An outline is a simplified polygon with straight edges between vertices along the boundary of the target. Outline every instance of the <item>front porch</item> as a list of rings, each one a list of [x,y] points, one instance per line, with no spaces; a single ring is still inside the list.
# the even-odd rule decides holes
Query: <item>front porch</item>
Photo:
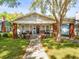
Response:
[[[51,37],[53,33],[53,28],[52,24],[17,24],[17,35],[22,35],[19,37],[24,37],[24,38],[28,36],[29,35],[31,36],[29,37],[38,36],[44,34],[45,37]]]

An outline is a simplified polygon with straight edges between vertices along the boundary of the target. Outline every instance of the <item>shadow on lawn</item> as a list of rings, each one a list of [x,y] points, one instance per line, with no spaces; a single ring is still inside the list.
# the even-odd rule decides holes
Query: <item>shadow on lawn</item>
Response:
[[[66,55],[61,59],[79,59],[79,57],[72,55],[68,54]],[[51,54],[50,59],[57,59],[56,56],[52,55]]]
[[[29,42],[25,40],[12,40],[2,39],[4,40],[0,40],[0,58],[3,59],[22,59],[23,56],[25,52],[25,48],[27,47]]]
[[[2,59],[21,59],[20,55],[21,56],[21,54],[24,54],[24,51],[22,51],[22,48],[18,48],[18,47],[17,48],[13,47],[13,48],[7,49],[6,50],[5,49],[2,51],[2,53],[5,52],[5,54],[3,54],[4,56],[2,56]],[[7,47],[8,48],[8,47]],[[14,48],[14,49],[13,49]]]
[[[53,55],[52,56],[51,54],[50,59],[58,59]]]
[[[79,43],[74,43],[73,41],[69,40],[62,40],[61,43],[55,42],[53,39],[49,38],[42,41],[43,46],[45,46],[49,48],[50,49],[57,48],[55,49],[65,48],[69,48],[67,47],[74,48],[79,48]]]
[[[79,44],[73,43],[58,43],[60,44],[56,43],[58,44],[54,45],[56,49],[65,48],[76,48],[74,49],[79,48]],[[53,47],[52,46],[52,48],[53,48]]]
[[[79,57],[70,55],[69,54],[64,57],[61,59],[79,59]]]

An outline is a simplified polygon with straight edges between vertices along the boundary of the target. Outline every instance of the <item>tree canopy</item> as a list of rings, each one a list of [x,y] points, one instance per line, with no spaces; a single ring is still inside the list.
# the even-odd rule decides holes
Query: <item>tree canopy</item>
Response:
[[[9,7],[17,7],[20,3],[20,1],[18,0],[0,0],[0,5],[6,4],[4,5],[6,6],[7,5]]]
[[[41,10],[42,13],[46,14],[47,12],[47,11],[51,13],[52,16],[53,14],[55,21],[56,19],[57,28],[57,32],[56,30],[57,33],[56,34],[57,38],[56,36],[57,41],[60,41],[61,37],[61,26],[64,19],[68,10],[73,6],[75,5],[77,0],[34,0],[32,4],[31,9],[36,10],[34,9],[38,9],[37,8]]]
[[[4,15],[6,17],[4,18],[8,21],[12,21],[19,17],[23,16],[23,14],[21,13],[12,13],[2,12],[4,13],[0,13],[0,18],[1,20]]]
[[[77,0],[34,0],[32,4],[31,9],[35,10],[37,8],[41,10],[41,12],[45,14],[48,10],[53,16],[57,18],[59,16],[61,17],[61,14],[63,18],[64,17],[69,9],[73,6],[75,5]],[[56,17],[56,16],[57,16],[57,17]]]

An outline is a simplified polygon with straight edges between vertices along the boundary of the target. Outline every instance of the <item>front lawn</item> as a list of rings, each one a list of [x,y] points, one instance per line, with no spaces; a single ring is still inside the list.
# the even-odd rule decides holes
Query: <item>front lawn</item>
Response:
[[[0,59],[22,59],[23,56],[25,52],[25,48],[27,47],[29,42],[26,40],[22,39],[18,39],[14,40],[11,38],[0,38]]]
[[[79,44],[77,43],[72,42],[68,40],[64,40],[63,42],[63,39],[61,43],[59,43],[55,42],[53,38],[48,38],[46,39],[45,39],[41,41],[43,45],[43,46],[45,49],[45,50],[49,56],[50,59],[79,59]],[[29,41],[24,39],[17,39],[13,40],[12,38],[3,38],[1,39],[0,37],[0,59],[22,59],[23,55],[25,54],[25,50],[29,43]]]
[[[79,59],[79,43],[75,43],[69,40],[62,40],[62,42],[60,43],[55,42],[53,38],[49,38],[42,40],[43,48],[44,46],[45,50],[49,56],[50,59]]]

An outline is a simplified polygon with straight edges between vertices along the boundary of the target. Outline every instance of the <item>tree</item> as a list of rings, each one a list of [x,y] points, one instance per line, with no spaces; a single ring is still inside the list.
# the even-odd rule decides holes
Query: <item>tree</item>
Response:
[[[48,10],[52,15],[53,15],[55,20],[56,20],[57,26],[57,33],[56,37],[57,35],[56,40],[59,41],[61,40],[61,26],[62,22],[65,17],[67,12],[70,8],[71,7],[75,5],[77,0],[34,0],[32,4],[31,9],[36,10],[34,9],[38,9],[37,8],[41,10],[41,12],[45,14]]]
[[[4,13],[0,13],[0,18],[1,20],[4,15],[6,17],[4,18],[8,21],[12,21],[19,17],[23,16],[23,14],[22,13],[18,13],[14,12],[16,13],[12,13],[2,12]]]
[[[18,0],[0,0],[0,6],[5,5],[6,6],[14,8],[13,7],[18,7],[18,5],[20,5],[20,2]],[[7,12],[4,12],[2,14],[0,14],[0,18],[2,18],[2,16],[5,16],[8,20],[11,20],[12,18],[11,14],[8,14]],[[14,16],[15,18],[16,16]],[[14,18],[13,19],[14,19]]]
[[[17,0],[0,0],[0,5],[6,4],[4,5],[6,6],[7,5],[9,7],[16,7],[21,3]]]

